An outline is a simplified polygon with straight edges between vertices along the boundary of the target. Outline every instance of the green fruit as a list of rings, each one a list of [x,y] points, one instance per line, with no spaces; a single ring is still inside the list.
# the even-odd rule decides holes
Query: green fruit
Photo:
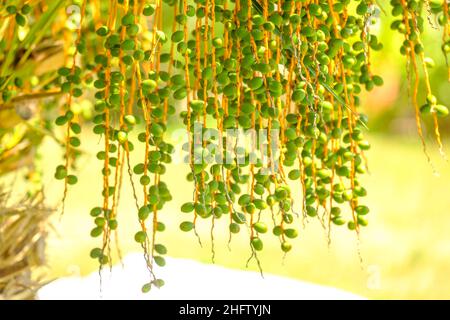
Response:
[[[172,41],[176,43],[182,41],[184,38],[184,32],[180,30],[178,31],[176,31],[172,34],[171,39]]]
[[[338,207],[332,207],[330,211],[331,215],[334,216],[339,216],[341,213],[341,209]]]
[[[177,90],[173,93],[174,100],[175,99],[176,100],[182,100],[187,97],[187,92],[185,88],[181,88]]]
[[[66,82],[62,84],[61,87],[61,91],[65,93],[69,93],[71,89],[71,83],[67,82]]]
[[[159,254],[163,255],[167,254],[167,250],[165,246],[161,244],[155,244],[155,251]]]
[[[299,179],[301,175],[301,171],[297,169],[293,169],[295,170],[291,170],[288,175],[289,179],[293,180],[297,180]]]
[[[363,1],[357,6],[356,11],[358,14],[359,15],[363,16],[367,13],[369,8],[368,7],[367,3]]]
[[[268,207],[266,202],[263,200],[259,199],[255,199],[254,202],[255,207],[260,210],[263,210],[267,208]]]
[[[346,221],[341,217],[339,216],[334,217],[332,218],[332,222],[336,225],[341,226],[339,225],[344,225]]]
[[[208,80],[212,78],[213,74],[213,69],[210,67],[206,67],[206,68],[202,70],[202,78],[206,80]]]
[[[150,208],[147,206],[142,206],[139,210],[138,212],[138,216],[140,220],[145,220],[147,219],[151,212]]]
[[[106,221],[103,217],[97,217],[94,221],[95,224],[99,227],[103,227],[105,225]]]
[[[143,80],[141,84],[142,88],[142,89],[144,92],[146,94],[150,92],[152,92],[156,89],[157,85],[156,81],[149,79],[145,79],[147,80]]]
[[[236,212],[232,214],[232,217],[233,221],[234,221],[239,224],[244,224],[246,220],[246,218],[244,214],[239,212]]]
[[[192,109],[193,110],[197,112],[202,112],[204,107],[204,102],[200,100],[193,100],[190,102],[190,106]]]
[[[142,185],[146,186],[146,185],[150,184],[151,180],[149,176],[145,175],[143,175],[140,179],[141,186]]]
[[[333,111],[333,104],[331,102],[327,101],[321,101],[320,105],[323,111],[324,112],[328,112],[328,113]]]
[[[431,113],[431,107],[433,107],[429,104],[427,103],[423,105],[420,108],[420,112],[423,114],[427,114]]]
[[[139,231],[135,234],[134,238],[136,242],[140,243],[144,243],[146,240],[147,236],[145,232],[143,231]]]
[[[382,86],[384,83],[383,79],[380,76],[374,75],[372,78],[373,83],[377,86]]]
[[[350,175],[350,171],[349,168],[345,166],[341,166],[336,169],[336,173],[338,176],[342,176],[347,177]]]
[[[364,218],[366,217],[360,216],[357,217],[358,224],[362,226],[366,226],[368,225],[368,221]]]
[[[92,229],[90,234],[92,238],[93,237],[97,237],[100,236],[103,232],[103,228],[101,227],[96,227]]]
[[[442,105],[436,105],[432,107],[432,109],[439,117],[443,117],[448,116],[449,112],[448,108],[446,106]]]
[[[254,249],[254,250],[259,251],[261,251],[263,248],[263,243],[261,239],[257,237],[255,237],[251,239],[251,244]]]
[[[111,230],[116,230],[118,226],[118,221],[114,219],[108,221],[108,225]]]
[[[140,29],[139,25],[135,24],[131,24],[126,27],[127,35],[130,37],[134,37],[139,33]],[[134,57],[138,60],[140,61],[144,59],[144,52],[141,50],[139,50],[134,53]],[[135,53],[140,52],[137,54]],[[139,57],[139,58],[137,57],[138,55]]]
[[[99,207],[94,207],[96,208],[91,209],[90,214],[91,216],[95,217],[100,215],[103,211],[103,209]]]
[[[317,212],[315,208],[311,206],[306,206],[306,214],[311,217],[313,217],[317,216]]]
[[[162,152],[157,151],[153,150],[155,151],[150,151],[148,155],[149,155],[149,158],[151,162],[156,162],[160,160],[162,156],[161,153]]]
[[[262,222],[257,222],[253,224],[253,228],[259,233],[266,233],[268,229],[266,224]]]
[[[369,209],[368,207],[363,205],[360,205],[356,207],[355,210],[358,215],[365,215],[369,213]]]
[[[276,81],[271,81],[269,84],[269,90],[270,90],[272,94],[277,94],[277,96],[281,95],[283,90],[283,87],[281,83]]]
[[[80,139],[76,137],[70,137],[69,142],[71,146],[75,147],[79,147],[81,143]]]
[[[91,250],[90,255],[91,258],[96,259],[102,256],[103,254],[102,249],[100,248],[95,248]]]
[[[126,132],[122,131],[119,131],[117,135],[117,138],[119,142],[123,144],[124,143],[128,140],[128,136]]]
[[[436,105],[437,103],[437,99],[434,95],[430,94],[426,96],[427,103],[428,103],[432,105]]]
[[[6,11],[10,14],[16,14],[17,12],[17,7],[13,5],[10,5],[6,7]]]
[[[104,36],[108,35],[109,31],[109,30],[106,26],[102,26],[96,30],[97,35],[104,37]]]
[[[213,46],[216,48],[221,48],[223,45],[223,40],[221,38],[217,37],[213,39],[212,42]]]
[[[137,49],[139,50],[135,50],[133,54],[133,59],[136,61],[143,61],[145,58],[145,52],[143,50]]]
[[[161,43],[165,43],[167,41],[167,37],[163,31],[159,30],[157,30],[156,33],[158,39]]]
[[[152,284],[150,283],[146,283],[148,284],[144,284],[141,289],[141,290],[143,293],[147,293],[151,290]]]
[[[56,118],[55,123],[56,125],[61,126],[67,123],[68,119],[64,116],[58,116],[60,117]]]
[[[305,98],[306,97],[306,93],[304,89],[297,89],[293,91],[292,96],[292,100],[297,103],[298,103],[302,102]]]
[[[161,232],[165,231],[166,228],[164,223],[160,222],[157,222],[157,226],[156,230],[159,232]]]
[[[258,77],[255,77],[249,81],[249,87],[253,90],[259,89],[263,84],[263,79]]]
[[[133,24],[135,20],[135,15],[134,17],[133,13],[127,13],[127,14],[123,16],[121,22],[123,26],[125,26]]]
[[[126,124],[132,126],[136,124],[136,118],[132,115],[126,115],[125,117],[124,115],[124,120]]]
[[[56,168],[55,177],[56,179],[61,180],[66,178],[67,174],[67,170],[65,166],[61,165]]]
[[[181,211],[185,213],[188,213],[193,211],[194,209],[194,204],[190,202],[186,203],[184,203],[181,207]]]
[[[135,42],[131,39],[127,39],[122,42],[121,47],[124,50],[134,50],[135,46]],[[146,81],[145,79],[144,81]]]
[[[157,123],[153,123],[151,126],[150,130],[151,134],[155,136],[156,137],[160,137],[164,134],[164,130],[163,126]]]
[[[76,176],[72,175],[68,175],[66,178],[68,184],[73,185],[77,183],[78,182],[78,178]]]
[[[155,11],[155,5],[153,4],[148,4],[144,6],[143,11],[143,15],[145,16],[149,16],[153,15],[153,14]]]
[[[288,242],[284,241],[283,243],[282,241],[281,248],[283,252],[288,252],[292,249],[292,245]]]
[[[320,169],[322,170],[318,170],[317,173],[316,173],[319,178],[323,179],[330,178],[331,176],[331,171],[327,169]]]
[[[189,232],[190,231],[194,228],[194,224],[192,222],[188,221],[185,221],[180,224],[180,229],[185,232]]]
[[[283,230],[281,226],[275,226],[273,229],[273,234],[276,236],[281,236],[283,234]]]
[[[297,133],[295,128],[289,128],[285,131],[285,135],[287,139],[291,140],[295,140],[297,137]]]
[[[19,13],[17,13],[15,17],[15,19],[18,25],[23,27],[24,26],[25,26],[27,21],[26,18],[26,17]]]
[[[161,279],[154,279],[156,280],[152,281],[152,283],[155,287],[160,288],[165,284],[163,280]]]
[[[143,172],[144,174],[145,167],[143,163],[139,163],[141,164],[137,164],[133,169],[133,172],[138,175],[142,174]]]
[[[166,263],[164,258],[160,256],[155,256],[153,257],[156,264],[161,267],[165,266]]]
[[[356,229],[356,225],[355,225],[354,221],[349,221],[347,225],[347,226],[349,230],[354,230]]]
[[[239,233],[240,229],[240,226],[236,223],[231,223],[229,226],[229,228],[230,232],[235,234]]]
[[[220,207],[216,207],[213,209],[213,213],[216,218],[220,218],[222,216],[223,212],[221,208]]]
[[[243,196],[242,194],[238,200],[238,204],[242,206],[245,206],[250,203],[251,199],[251,196],[247,194],[244,194]]]
[[[298,231],[295,229],[285,229],[284,232],[285,236],[292,239],[297,237],[298,235]]]
[[[287,190],[281,187],[280,187],[276,189],[275,194],[275,195],[278,200],[282,200],[287,198],[288,194]]]
[[[71,123],[70,127],[73,133],[78,134],[82,133],[81,132],[81,126],[77,123]]]
[[[424,59],[425,65],[429,68],[431,68],[435,67],[435,63],[433,59],[429,57],[425,57]]]
[[[103,255],[99,257],[99,263],[102,265],[108,264],[109,260],[108,256],[104,255]]]

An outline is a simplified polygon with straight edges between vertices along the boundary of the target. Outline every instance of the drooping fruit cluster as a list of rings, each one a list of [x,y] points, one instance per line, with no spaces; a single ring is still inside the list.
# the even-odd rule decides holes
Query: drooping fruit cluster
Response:
[[[170,142],[168,121],[180,117],[186,129],[187,142],[183,147],[186,164],[190,169],[187,178],[193,185],[193,199],[180,207],[186,220],[179,225],[182,231],[197,233],[196,225],[208,219],[213,229],[216,219],[227,219],[229,238],[246,226],[250,229],[249,242],[252,257],[259,263],[257,253],[263,250],[266,233],[271,233],[279,239],[282,252],[290,251],[304,219],[317,219],[329,234],[333,226],[344,226],[357,232],[366,225],[369,209],[363,201],[367,193],[359,177],[367,171],[365,151],[371,146],[364,136],[368,118],[359,110],[361,92],[383,85],[383,79],[371,71],[371,53],[383,47],[371,28],[378,18],[380,10],[375,0],[181,0],[148,1],[136,0],[82,1],[78,3],[78,26],[73,34],[64,25],[59,32],[54,16],[63,8],[64,0],[46,5],[45,21],[29,29],[36,34],[54,24],[53,33],[65,39],[64,64],[53,78],[45,78],[45,90],[58,87],[65,98],[55,124],[65,127],[65,161],[56,168],[55,178],[65,181],[64,199],[69,185],[77,183],[74,162],[79,153],[82,114],[74,111],[74,100],[83,97],[93,101],[92,130],[103,139],[97,157],[102,164],[102,188],[101,203],[90,211],[95,223],[90,236],[102,238],[101,245],[91,251],[92,258],[99,260],[100,266],[111,263],[111,240],[119,226],[118,206],[122,184],[128,181],[132,186],[137,221],[140,227],[133,237],[143,248],[150,279],[143,287],[144,292],[164,284],[153,272],[154,263],[163,267],[167,248],[158,241],[158,233],[166,229],[158,214],[173,197],[162,179],[174,154],[174,147]],[[443,30],[442,50],[446,58],[450,50],[448,4],[446,0],[441,2],[392,0],[393,28],[405,36],[400,51],[405,55],[414,77],[412,96],[419,134],[424,144],[420,113],[433,116],[437,141],[443,154],[437,118],[448,115],[448,109],[437,101],[433,94],[427,70],[434,62],[425,56],[421,35],[434,16]],[[0,83],[4,103],[14,99],[10,92],[23,86],[23,80],[7,72],[10,67],[22,68],[34,45],[31,35],[22,46],[26,57],[19,61],[9,54],[5,54]],[[24,6],[20,9],[11,5],[0,11],[12,25],[7,31],[16,36],[27,24],[26,14],[42,8]],[[417,101],[419,86],[419,65],[424,68],[427,102]],[[144,158],[134,164],[129,155],[137,148],[144,150]],[[171,31],[165,30],[164,21],[171,21]]]
[[[434,67],[434,61],[430,58],[425,56],[425,49],[421,39],[426,23],[433,24],[432,13],[438,15],[438,23],[443,29],[443,39],[442,50],[446,60],[450,50],[450,43],[448,37],[450,27],[448,13],[448,5],[447,1],[442,1],[442,5],[425,1],[419,1],[391,0],[392,15],[398,18],[391,24],[391,28],[399,32],[404,35],[404,41],[400,49],[401,54],[406,56],[407,62],[411,67],[412,72],[408,74],[409,78],[415,77],[412,88],[412,102],[415,109],[417,129],[423,146],[424,151],[430,163],[432,163],[427,152],[422,130],[421,119],[421,113],[425,115],[431,115],[433,119],[435,135],[439,148],[440,153],[445,157],[438,124],[438,117],[444,117],[448,115],[449,111],[447,107],[439,103],[433,94],[428,72],[428,68]],[[419,85],[419,70],[422,69],[424,73],[426,92],[426,101],[422,102],[418,101]],[[427,10],[428,22],[422,15],[423,10]],[[450,79],[450,68],[449,70],[449,81]]]

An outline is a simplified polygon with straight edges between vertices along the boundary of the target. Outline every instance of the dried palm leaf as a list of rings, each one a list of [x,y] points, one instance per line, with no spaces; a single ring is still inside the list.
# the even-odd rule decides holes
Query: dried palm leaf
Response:
[[[23,200],[13,205],[9,204],[9,195],[5,193],[0,193],[0,300],[5,299],[34,299],[37,291],[43,283],[40,278],[33,275],[33,271],[45,263],[45,257],[44,252],[47,222],[52,210],[44,206],[42,200],[37,198]]]

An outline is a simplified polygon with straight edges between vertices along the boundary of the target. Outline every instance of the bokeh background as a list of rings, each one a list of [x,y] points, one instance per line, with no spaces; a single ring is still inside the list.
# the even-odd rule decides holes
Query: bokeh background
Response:
[[[390,30],[391,15],[381,13],[381,22],[373,26],[384,45],[384,51],[373,53],[373,71],[384,78],[385,85],[364,95],[362,109],[370,118],[368,136],[373,148],[367,153],[370,172],[363,181],[368,191],[367,203],[371,210],[368,227],[363,229],[359,239],[345,228],[333,228],[331,245],[318,221],[312,219],[294,242],[294,250],[283,259],[277,240],[269,235],[264,236],[265,248],[260,257],[264,271],[343,289],[369,298],[382,299],[398,298],[407,299],[450,299],[450,164],[440,156],[434,139],[431,122],[425,119],[425,135],[432,160],[439,174],[435,175],[422,150],[416,128],[413,108],[409,100],[405,61],[399,52],[400,36]],[[89,250],[98,244],[98,239],[89,238],[92,221],[88,210],[97,205],[101,189],[101,180],[92,178],[101,171],[95,154],[100,145],[97,137],[84,130],[83,149],[85,153],[80,160],[79,183],[70,188],[64,216],[55,215],[52,220],[53,228],[48,238],[47,257],[47,275],[48,279],[72,275],[85,275],[97,270],[97,262],[89,257]],[[189,172],[185,165],[173,165],[168,168],[165,180],[174,198],[159,215],[169,231],[159,235],[169,250],[169,256],[194,259],[211,264],[210,224],[206,221],[199,221],[199,232],[205,244],[201,249],[192,233],[178,232],[178,224],[185,219],[179,209],[182,203],[189,201],[191,186],[183,177]],[[436,66],[430,70],[431,82],[439,101],[445,105],[450,106],[450,91],[447,66],[440,47],[442,31],[427,27],[424,40],[427,56],[434,59]],[[55,207],[60,203],[63,188],[62,183],[53,179],[54,169],[61,159],[61,148],[47,137],[39,150],[37,165],[41,168],[48,203]],[[245,232],[233,239],[230,252],[227,247],[228,233],[217,231],[215,235],[216,264],[242,270],[250,253]],[[138,229],[130,187],[125,184],[119,212],[120,227],[119,233],[121,253],[140,252],[140,248],[131,235]],[[450,156],[449,118],[440,121],[446,151]],[[226,230],[225,221],[219,222],[215,230]],[[90,101],[78,101],[80,108],[89,107]],[[420,88],[419,101],[425,101],[424,87]],[[18,179],[14,188],[26,188]],[[389,10],[386,1],[381,1],[382,6]],[[174,120],[171,130],[177,130],[177,125]],[[22,170],[16,170],[15,177],[20,176]],[[257,270],[256,265],[250,264],[249,269]],[[136,160],[140,155],[138,150],[133,156]]]

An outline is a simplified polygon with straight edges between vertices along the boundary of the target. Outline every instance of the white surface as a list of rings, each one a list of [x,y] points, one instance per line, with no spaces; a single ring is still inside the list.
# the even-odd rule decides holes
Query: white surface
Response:
[[[308,283],[269,274],[264,274],[264,279],[256,272],[227,269],[218,265],[206,264],[184,259],[166,258],[167,265],[163,268],[155,267],[155,274],[166,282],[161,289],[153,288],[150,292],[145,294],[141,292],[141,287],[149,276],[141,254],[131,254],[124,259],[124,269],[121,265],[113,267],[112,274],[107,267],[102,274],[102,292],[100,293],[99,274],[95,272],[86,277],[71,277],[59,279],[43,287],[39,292],[39,299],[195,299],[237,299],[273,299],[277,300],[302,299],[364,299],[359,296],[333,288]]]

